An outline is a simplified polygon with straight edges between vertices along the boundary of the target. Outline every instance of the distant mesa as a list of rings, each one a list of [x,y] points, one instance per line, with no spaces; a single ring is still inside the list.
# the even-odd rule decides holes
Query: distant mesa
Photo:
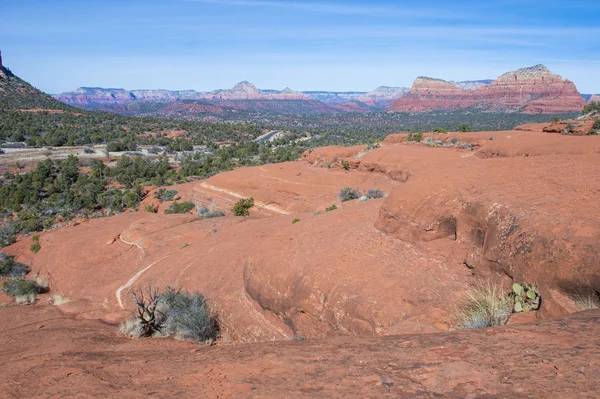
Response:
[[[580,112],[586,102],[572,82],[552,73],[548,68],[541,64],[506,73],[495,79],[453,82],[431,77],[422,76],[415,79],[411,88],[381,86],[370,92],[295,91],[288,87],[282,90],[261,89],[248,81],[239,82],[229,89],[220,89],[207,92],[199,92],[192,90],[135,90],[92,88],[80,88],[72,92],[59,94],[54,97],[67,104],[87,109],[100,109],[120,113],[125,109],[133,114],[146,114],[144,110],[156,115],[156,105],[152,109],[141,103],[157,103],[169,108],[172,103],[201,101],[200,107],[187,107],[191,109],[211,109],[217,106],[223,113],[227,110],[251,112],[298,113],[331,113],[388,111],[395,112],[423,113],[439,110],[453,111],[470,108],[488,112],[542,114],[552,114]],[[176,107],[179,113],[185,114],[185,107]],[[594,97],[589,101],[598,101],[598,97]]]
[[[585,104],[576,87],[571,81],[564,79],[559,75],[554,74],[544,65],[539,64],[532,67],[522,68],[502,75],[494,81],[453,82],[427,77],[420,77],[416,79],[407,95],[393,102],[388,110],[392,112],[400,112],[423,113],[438,110],[457,110],[467,108],[476,108],[484,111],[499,112],[520,112],[530,114],[551,114],[558,113],[579,112]]]

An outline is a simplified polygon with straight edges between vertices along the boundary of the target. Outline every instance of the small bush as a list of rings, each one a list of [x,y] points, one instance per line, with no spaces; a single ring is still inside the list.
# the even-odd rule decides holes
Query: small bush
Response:
[[[201,207],[197,209],[197,214],[201,216],[203,216],[210,211],[209,210],[206,206],[201,206]]]
[[[352,200],[357,199],[360,197],[360,192],[356,189],[349,187],[343,187],[338,193],[338,197],[342,203],[343,202],[344,202]]]
[[[407,139],[407,141],[416,142],[421,142],[423,137],[422,133],[420,132],[414,134],[413,133],[409,133]]]
[[[217,210],[213,210],[208,212],[203,215],[204,219],[208,219],[212,218],[223,217],[225,216],[225,213],[221,211]]]
[[[14,261],[14,257],[7,255],[3,253],[0,253],[0,276],[13,277],[22,276],[26,275],[29,271],[28,267],[21,263]]]
[[[249,216],[249,209],[253,207],[254,205],[254,199],[252,198],[244,198],[235,203],[233,208],[233,212],[235,216]]]
[[[152,213],[156,213],[157,211],[157,209],[153,203],[147,203],[144,208],[146,212]]]
[[[447,133],[446,129],[442,128],[434,128],[432,131],[436,133],[438,133],[447,134]]]
[[[457,317],[457,328],[482,328],[500,325],[504,325],[512,312],[513,304],[512,298],[506,294],[504,287],[500,284],[491,280],[486,281],[480,280],[474,288],[469,291],[465,300],[459,304],[459,309]]]
[[[40,251],[41,247],[39,242],[35,242],[30,245],[30,251],[34,253],[35,254]]]
[[[174,202],[166,211],[165,209],[165,214],[181,214],[188,213],[193,209],[195,208],[195,204],[192,202],[184,202],[180,203]]]
[[[369,189],[366,195],[368,199],[374,199],[381,198],[385,197],[385,192],[379,189]]]
[[[466,123],[462,123],[456,127],[456,131],[459,132],[471,132],[472,130],[471,126],[470,125]]]
[[[560,121],[561,120],[560,117],[556,116],[553,116],[552,119],[553,122],[556,123]]]
[[[203,295],[197,292],[190,293],[168,287],[165,293],[161,295],[159,306],[160,311],[165,315],[165,319],[161,328],[161,334],[175,337],[179,339],[189,339],[210,344],[217,337],[219,332],[218,325],[216,318],[211,315],[210,309]]]
[[[161,294],[158,289],[152,288],[150,284],[146,291],[131,291],[137,306],[137,313],[135,317],[122,323],[120,331],[125,334],[136,338],[157,336],[173,336],[178,339],[191,339],[209,344],[219,335],[219,329],[217,320],[212,314],[204,296],[197,292],[191,293],[169,287]]]
[[[359,204],[361,202],[363,202],[368,201],[369,199],[366,195],[364,195],[362,196],[358,199]]]
[[[332,211],[337,209],[337,206],[334,204],[332,204],[332,205],[326,208],[325,211],[327,212]]]
[[[94,154],[95,152],[95,150],[91,148],[87,147],[84,149],[84,153],[87,154]]]
[[[342,158],[341,163],[342,165],[345,170],[349,170],[350,168],[350,166],[347,160],[343,159]]]
[[[165,188],[161,188],[155,194],[155,198],[156,198],[162,201],[171,201],[176,196],[178,192],[175,190],[168,190],[168,192]]]
[[[14,278],[4,283],[2,291],[7,294],[16,298],[20,298],[25,299],[33,297],[33,301],[35,301],[35,297],[40,293],[44,292],[44,289],[38,285],[37,281],[27,280],[20,278]],[[30,300],[28,303],[32,303]]]
[[[295,218],[292,220],[292,224],[294,224],[301,221],[300,220],[299,218]]]

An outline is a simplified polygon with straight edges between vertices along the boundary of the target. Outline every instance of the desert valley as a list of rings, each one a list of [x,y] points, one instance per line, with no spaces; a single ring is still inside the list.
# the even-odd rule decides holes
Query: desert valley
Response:
[[[0,61],[0,342],[4,370],[0,375],[0,398],[239,398],[403,397],[410,398],[598,398],[600,369],[600,96],[581,93],[575,83],[540,64],[503,73],[496,78],[455,81],[416,76],[411,87],[381,86],[371,91],[283,90],[261,89],[248,81],[213,91],[84,87],[51,95],[33,87],[12,70]]]

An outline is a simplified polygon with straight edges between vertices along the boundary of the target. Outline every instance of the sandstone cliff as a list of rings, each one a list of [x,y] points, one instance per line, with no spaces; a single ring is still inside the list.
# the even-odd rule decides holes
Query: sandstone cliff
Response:
[[[396,112],[427,112],[437,110],[454,110],[471,107],[496,112],[521,112],[531,114],[551,114],[558,113],[579,112],[585,104],[573,82],[563,79],[560,75],[554,74],[542,64],[522,69],[504,74],[490,84],[479,87],[474,90],[463,89],[459,84],[442,80],[422,77],[416,79],[409,93],[404,97],[396,101],[389,107],[389,111]]]

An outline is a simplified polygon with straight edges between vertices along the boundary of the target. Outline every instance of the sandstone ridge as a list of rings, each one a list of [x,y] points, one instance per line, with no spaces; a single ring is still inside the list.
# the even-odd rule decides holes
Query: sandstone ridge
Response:
[[[585,103],[574,84],[558,75],[554,74],[546,67],[542,65],[537,65],[532,67],[522,68],[512,72],[505,73],[496,80],[471,90],[467,90],[464,86],[438,79],[420,77],[415,80],[410,91],[403,97],[391,104],[388,111],[397,112],[415,112],[419,113],[437,110],[455,110],[467,108],[474,108],[494,112],[521,112],[529,114],[548,114],[557,113],[580,112]]]

